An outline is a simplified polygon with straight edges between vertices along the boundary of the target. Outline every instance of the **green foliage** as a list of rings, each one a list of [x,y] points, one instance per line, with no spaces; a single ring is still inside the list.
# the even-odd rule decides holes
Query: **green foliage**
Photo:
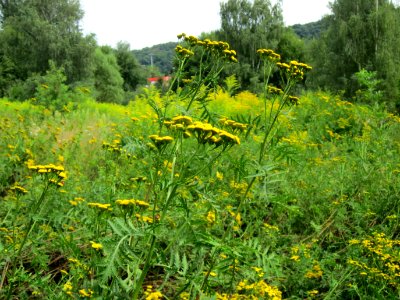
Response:
[[[283,21],[281,11],[279,5],[272,5],[269,0],[258,0],[251,2],[244,0],[230,0],[225,3],[221,3],[220,11],[221,21],[221,39],[226,40],[238,53],[238,60],[251,65],[253,69],[258,69],[260,60],[255,53],[257,49],[264,48],[275,48],[279,39],[280,30],[283,28]]]
[[[53,61],[57,67],[64,67],[68,82],[79,81],[87,78],[91,69],[91,59],[94,49],[94,41],[92,37],[83,37],[79,27],[79,21],[83,15],[78,2],[69,0],[54,0],[45,2],[37,0],[29,1],[3,1],[1,6],[3,17],[2,29],[0,33],[0,53],[5,60],[9,61],[8,66],[12,66],[12,73],[17,80],[25,80],[33,74],[44,74],[49,68],[49,61]]]
[[[100,102],[111,102],[120,103],[124,100],[123,87],[123,83],[124,81],[119,72],[119,67],[114,53],[111,48],[105,47],[101,47],[96,49],[95,54],[94,65],[94,86],[96,90],[96,99]]]
[[[256,50],[262,48],[267,48],[274,49],[279,52],[284,60],[299,59],[303,60],[304,56],[303,42],[295,35],[291,29],[284,27],[280,4],[279,3],[272,5],[270,0],[258,0],[253,2],[246,0],[230,0],[221,4],[220,12],[221,20],[221,29],[215,33],[218,39],[225,40],[237,51],[238,59],[239,63],[227,69],[226,73],[229,75],[235,74],[240,83],[242,89],[259,93],[262,92],[262,84],[263,78],[262,71],[262,64],[260,59],[256,54]],[[277,85],[279,84],[279,78],[273,78],[272,82]]]
[[[399,31],[400,9],[393,5],[391,1],[359,1],[337,0],[332,5],[332,15],[324,18],[329,26],[319,41],[313,44],[311,56],[316,67],[313,78],[314,84],[334,90],[344,90],[346,97],[353,97],[357,90],[357,83],[351,79],[355,73],[365,69],[377,72],[377,79],[382,80],[382,90],[386,104],[392,109],[397,105],[399,92],[399,84],[400,78],[396,70],[400,67],[399,62],[395,57],[400,45]]]
[[[265,124],[258,120],[264,112],[264,98],[244,91],[232,97],[220,90],[209,96],[208,109],[247,125],[250,131],[230,131],[240,138],[240,145],[234,145],[216,158],[222,146],[215,149],[209,144],[199,145],[196,137],[180,138],[179,126],[167,125],[187,104],[187,100],[171,94],[162,97],[153,89],[127,106],[105,103],[85,102],[68,114],[53,114],[31,103],[0,100],[0,130],[4,133],[0,140],[0,247],[1,265],[6,276],[1,283],[1,298],[10,297],[67,299],[93,293],[92,298],[131,298],[152,246],[152,237],[155,233],[153,252],[143,286],[143,297],[159,292],[168,298],[196,296],[205,299],[239,294],[245,299],[255,295],[261,299],[268,299],[268,295],[260,296],[260,291],[279,289],[283,298],[328,298],[335,299],[399,297],[399,284],[394,279],[397,273],[399,240],[396,232],[400,215],[399,146],[400,119],[379,108],[352,104],[327,93],[307,93],[300,97],[299,106],[284,106],[269,139],[270,143],[262,164],[253,165],[265,133]],[[37,213],[33,214],[49,175],[27,167],[51,162],[65,167],[67,177],[62,187],[50,186]],[[154,150],[155,143],[147,137],[159,131],[159,123],[149,102],[166,110],[161,136],[171,136],[173,141]],[[118,199],[158,201],[156,207],[117,204]],[[217,120],[213,126],[229,131],[235,122]],[[194,121],[201,120],[196,114],[201,107],[197,101],[190,112]],[[266,100],[267,113],[279,104]],[[256,178],[246,197],[243,197],[252,178]],[[22,250],[16,264],[15,259],[18,249]],[[240,198],[246,200],[239,210]],[[32,215],[36,221],[29,227]]]
[[[138,60],[140,64],[144,66],[150,67],[153,62],[153,66],[158,68],[159,71],[162,75],[171,74],[173,70],[173,66],[174,50],[178,42],[171,42],[167,43],[156,45],[138,50],[134,50],[132,51],[135,56]]]
[[[267,48],[276,49],[280,36],[280,34],[283,29],[283,20],[280,7],[279,5],[272,5],[269,0],[259,0],[252,2],[245,0],[230,0],[220,4],[221,30],[217,32],[218,39],[225,40],[237,51],[239,63],[228,69],[229,74],[236,74],[237,77],[243,89],[247,89],[251,87],[253,91],[257,89],[257,83],[261,81],[260,76],[261,62],[259,58],[256,54],[256,50],[262,48]]]
[[[36,90],[35,97],[32,101],[37,104],[42,105],[48,108],[56,110],[60,110],[68,103],[70,95],[68,92],[68,86],[65,85],[66,78],[63,72],[63,69],[57,69],[54,64],[50,64],[50,69],[45,76],[41,76],[38,80]]]
[[[314,39],[318,39],[321,35],[322,32],[326,31],[328,27],[327,25],[326,18],[324,18],[320,20],[315,22],[311,22],[304,24],[296,24],[289,27],[301,38],[307,40]]]
[[[225,91],[231,96],[237,92],[237,91],[240,87],[240,85],[235,75],[232,75],[228,77],[224,80],[225,86]]]
[[[44,76],[35,75],[29,78],[25,81],[20,81],[12,86],[7,92],[10,99],[15,100],[28,100],[33,104],[42,106],[52,111],[68,112],[81,101],[84,99],[85,90],[81,88],[77,88],[73,91],[66,83],[66,78],[63,68],[58,68],[50,61],[50,68]]]
[[[372,72],[362,69],[362,70],[354,74],[354,76],[361,88],[356,93],[357,100],[361,102],[370,104],[379,103],[382,101],[383,95],[379,88],[381,84],[381,80],[377,80],[377,72]]]
[[[124,81],[123,87],[125,91],[131,91],[135,90],[138,85],[142,83],[142,85],[146,83],[145,73],[142,67],[140,66],[130,48],[129,44],[124,43],[120,42],[115,50],[114,50],[121,76]]]
[[[3,55],[0,60],[0,95],[5,95],[7,90],[11,84],[15,79],[15,75],[13,71],[14,69],[14,65],[12,61],[8,58]]]
[[[181,34],[181,43],[175,48],[176,72],[165,94],[153,87],[143,88],[136,98],[125,106],[126,93],[138,84],[137,65],[128,44],[120,44],[116,49],[97,47],[89,64],[93,77],[94,95],[98,101],[76,101],[75,109],[70,111],[67,104],[78,95],[69,90],[62,64],[48,62],[49,69],[28,76],[26,81],[16,75],[17,66],[5,46],[0,46],[0,88],[18,100],[33,94],[37,104],[0,99],[0,253],[1,268],[0,298],[66,299],[74,298],[123,299],[323,299],[397,299],[400,295],[399,273],[400,163],[399,141],[400,118],[385,111],[381,105],[369,106],[354,104],[327,93],[303,93],[299,98],[293,94],[311,67],[296,61],[303,56],[303,43],[290,31],[281,30],[280,6],[271,6],[269,1],[230,1],[221,5],[226,29],[243,53],[232,50],[229,44],[218,40],[222,31],[198,38]],[[396,63],[384,59],[384,52],[392,56],[397,39],[379,31],[379,22],[363,23],[371,2],[343,1],[332,4],[336,14],[349,19],[337,25],[332,17],[326,18],[335,25],[318,41],[310,41],[318,63],[313,69],[333,72],[320,73],[319,82],[329,82],[332,86],[357,88],[359,102],[370,103],[384,99],[381,90],[396,82]],[[374,23],[383,42],[373,57],[347,40],[348,36],[368,48],[374,43],[362,40],[370,33],[362,25]],[[0,1],[3,24],[10,24],[19,2]],[[259,43],[269,43],[282,51],[280,56],[269,48],[250,52]],[[333,27],[339,31],[335,53],[327,37],[333,37]],[[222,77],[227,67],[238,70],[237,76]],[[244,83],[261,93],[238,92]],[[394,14],[384,14],[388,18],[383,27],[397,22]],[[0,39],[9,38],[5,32],[16,29],[9,27],[0,32]],[[44,5],[50,16],[56,11]],[[332,76],[344,76],[333,84]],[[341,58],[350,65],[337,64]],[[382,14],[387,7],[379,2]],[[337,61],[326,60],[331,54]],[[243,64],[236,63],[242,54]],[[394,80],[385,80],[392,73]]]

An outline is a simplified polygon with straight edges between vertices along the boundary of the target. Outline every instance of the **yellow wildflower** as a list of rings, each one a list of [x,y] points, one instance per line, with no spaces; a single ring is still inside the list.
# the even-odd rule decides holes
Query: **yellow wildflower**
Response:
[[[79,293],[81,297],[86,297],[91,298],[93,294],[93,291],[89,289],[88,290],[84,289],[80,289],[82,290],[79,290]]]
[[[94,207],[104,210],[112,211],[111,204],[107,204],[97,203],[92,202],[88,203],[89,208],[90,207]]]
[[[63,290],[67,293],[72,291],[73,287],[70,281],[69,281],[65,283],[63,287]]]
[[[318,290],[311,290],[306,293],[311,296],[315,296],[320,292]]]
[[[96,250],[99,250],[103,248],[103,245],[99,243],[92,241],[90,241],[91,245],[92,248]]]
[[[209,211],[207,215],[207,219],[208,223],[213,224],[216,220],[216,216],[214,211]]]
[[[293,257],[292,255],[290,259],[297,262],[298,261],[300,260],[300,256],[298,255],[293,255]]]

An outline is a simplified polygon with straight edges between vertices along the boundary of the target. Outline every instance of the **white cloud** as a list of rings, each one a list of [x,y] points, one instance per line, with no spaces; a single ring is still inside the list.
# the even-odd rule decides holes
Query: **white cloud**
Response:
[[[283,0],[282,8],[284,19],[286,25],[303,24],[320,20],[322,16],[330,13],[330,10],[328,6],[329,0]]]

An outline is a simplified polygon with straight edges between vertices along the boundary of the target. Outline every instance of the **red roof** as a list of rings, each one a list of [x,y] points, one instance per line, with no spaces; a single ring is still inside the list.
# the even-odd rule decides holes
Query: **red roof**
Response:
[[[163,76],[159,77],[153,77],[147,78],[147,81],[153,83],[151,82],[156,82],[161,80],[164,81],[169,81],[171,78],[171,76]]]

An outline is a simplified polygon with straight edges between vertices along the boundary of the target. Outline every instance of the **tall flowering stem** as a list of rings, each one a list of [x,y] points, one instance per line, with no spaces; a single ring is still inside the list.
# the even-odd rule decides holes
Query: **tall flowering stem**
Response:
[[[181,185],[185,185],[211,165],[226,151],[235,145],[241,144],[239,137],[227,131],[215,127],[206,121],[194,121],[190,115],[194,103],[198,102],[203,110],[202,116],[210,115],[207,109],[207,99],[209,91],[215,85],[223,69],[228,62],[237,62],[235,51],[230,49],[229,44],[221,41],[201,40],[195,37],[184,34],[180,34],[181,43],[175,48],[178,67],[166,97],[172,94],[172,89],[177,86],[177,97],[187,103],[184,115],[167,118],[167,102],[163,111],[153,103],[149,103],[157,113],[159,126],[159,133],[148,136],[151,141],[150,146],[154,152],[154,168],[150,190],[153,203],[153,220],[156,220],[156,211],[158,212],[157,222],[153,222],[149,239],[150,246],[147,252],[141,274],[135,283],[132,299],[138,299],[145,278],[151,266],[157,241],[157,234],[158,224],[163,222],[176,196],[177,190]],[[185,69],[195,53],[199,55],[199,66],[195,75],[189,78],[185,77]],[[204,166],[195,172],[189,171],[191,163],[203,157],[204,153],[214,153]],[[170,175],[165,186],[160,188],[159,182],[163,173],[162,160],[167,158],[170,162]],[[198,146],[192,154],[187,156],[185,152],[190,153],[186,148],[188,138],[197,141]]]
[[[266,155],[271,137],[271,133],[276,126],[279,117],[284,107],[288,105],[290,106],[297,105],[300,98],[290,95],[291,89],[299,82],[303,80],[306,72],[312,69],[312,67],[306,64],[294,60],[287,63],[281,62],[281,56],[270,49],[259,49],[257,52],[263,61],[264,71],[264,95],[263,99],[264,105],[264,115],[262,123],[265,130],[258,154],[257,165],[262,165]],[[269,80],[272,74],[276,70],[278,70],[281,76],[282,88],[280,88],[269,85]],[[257,177],[258,176],[253,176],[249,183],[245,192],[238,206],[238,212],[240,210]],[[272,98],[269,113],[267,113],[267,101]],[[276,110],[273,109],[278,102],[278,106]]]
[[[36,224],[36,216],[39,212],[43,205],[48,191],[52,186],[59,187],[63,186],[63,182],[67,177],[63,166],[57,166],[53,164],[49,164],[47,165],[30,165],[29,169],[40,175],[44,185],[43,189],[40,195],[37,200],[33,202],[30,210],[31,214],[29,221],[27,225],[24,237],[19,247],[17,252],[14,257],[13,265],[11,273],[11,276],[14,277],[16,270],[17,266],[17,262],[20,258],[22,252],[30,234],[34,228]],[[13,282],[11,281],[8,292],[8,298],[10,297],[13,289]]]
[[[180,115],[163,122],[163,128],[167,131],[169,135],[150,135],[149,138],[152,142],[152,147],[154,155],[154,165],[152,181],[150,188],[152,194],[151,197],[153,201],[153,220],[158,220],[151,225],[151,235],[149,239],[149,248],[146,255],[140,276],[135,284],[133,295],[133,299],[138,299],[145,278],[151,266],[157,243],[157,230],[161,227],[158,225],[165,221],[165,219],[174,202],[178,188],[191,182],[193,178],[200,174],[217,160],[223,153],[236,145],[240,145],[240,138],[222,129],[217,128],[206,122],[194,121],[192,117],[184,115]],[[190,170],[190,166],[193,162],[202,158],[205,153],[213,154],[204,166],[198,170]],[[190,151],[188,147],[192,143],[190,140],[197,142],[197,146],[191,154],[187,155]],[[166,183],[160,185],[161,175],[162,172],[167,172]],[[167,158],[170,163],[168,172],[163,165],[163,158]],[[173,244],[171,243],[163,250],[165,251]],[[155,214],[157,210],[158,218]]]
[[[196,74],[190,78],[178,78],[178,82],[182,81],[182,82],[186,83],[187,90],[181,95],[187,99],[188,103],[186,107],[186,111],[189,111],[195,101],[199,101],[202,105],[203,109],[206,110],[206,101],[204,101],[207,97],[209,89],[216,84],[220,74],[228,62],[236,63],[237,61],[235,50],[230,49],[230,45],[226,42],[220,41],[213,41],[209,39],[202,40],[192,36],[188,36],[183,33],[177,36],[181,41],[183,45],[178,45],[175,49],[177,53],[177,58],[180,63],[176,77],[184,75],[183,69],[189,61],[187,60],[196,53],[198,53],[200,57],[198,70]]]

